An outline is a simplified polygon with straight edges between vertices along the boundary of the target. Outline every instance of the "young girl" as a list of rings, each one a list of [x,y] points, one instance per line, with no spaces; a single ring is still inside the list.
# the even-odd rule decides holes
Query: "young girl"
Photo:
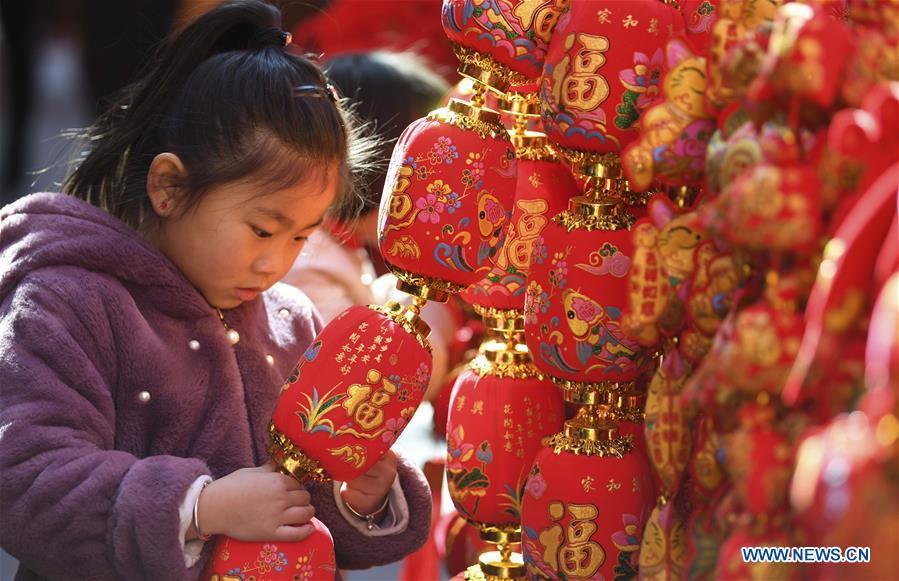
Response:
[[[282,382],[321,325],[304,294],[276,283],[287,272],[308,237],[331,209],[345,202],[352,130],[321,73],[310,61],[288,54],[277,11],[260,1],[229,2],[205,15],[166,45],[153,66],[91,130],[88,154],[66,184],[67,194],[29,195],[0,212],[0,545],[22,563],[18,578],[196,578],[204,565],[204,539],[217,533],[244,540],[300,541],[311,533],[310,517],[321,518],[334,536],[338,567],[363,568],[400,559],[425,541],[429,527],[430,495],[421,473],[410,463],[391,454],[354,482],[303,486],[276,471],[267,458],[268,424]],[[369,532],[364,516],[374,513],[379,526]]]

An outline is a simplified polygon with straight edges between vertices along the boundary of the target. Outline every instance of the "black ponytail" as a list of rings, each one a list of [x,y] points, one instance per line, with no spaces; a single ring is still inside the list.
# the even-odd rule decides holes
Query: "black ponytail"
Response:
[[[66,192],[100,207],[138,229],[153,215],[146,191],[146,176],[154,156],[167,150],[179,156],[187,169],[187,181],[183,185],[187,208],[196,203],[212,186],[251,175],[268,183],[290,184],[317,166],[337,164],[346,190],[350,185],[351,147],[363,155],[373,147],[357,137],[347,111],[321,93],[297,93],[293,88],[305,85],[326,87],[327,81],[317,66],[306,58],[288,53],[280,26],[280,11],[260,0],[240,0],[227,3],[208,12],[166,42],[136,83],[125,89],[119,99],[85,134],[87,148],[77,168],[63,185]],[[346,195],[338,205],[347,205]]]

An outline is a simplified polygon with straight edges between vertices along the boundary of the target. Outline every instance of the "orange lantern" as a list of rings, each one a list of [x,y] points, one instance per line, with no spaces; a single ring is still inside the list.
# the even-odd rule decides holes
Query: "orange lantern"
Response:
[[[283,579],[291,579],[315,581],[333,580],[336,573],[336,565],[334,553],[333,540],[327,528],[318,520],[314,518],[310,521],[316,531],[303,542],[295,543],[268,542],[264,543],[239,541],[226,537],[217,543],[214,556],[209,562],[201,577],[213,581],[223,581],[252,579],[256,581],[275,581]]]
[[[503,93],[512,85],[520,85],[535,81],[540,76],[553,29],[560,15],[568,6],[571,0],[511,0],[503,2],[493,2],[481,0],[444,0],[442,12],[443,27],[461,64],[459,73],[489,86],[492,90]]]

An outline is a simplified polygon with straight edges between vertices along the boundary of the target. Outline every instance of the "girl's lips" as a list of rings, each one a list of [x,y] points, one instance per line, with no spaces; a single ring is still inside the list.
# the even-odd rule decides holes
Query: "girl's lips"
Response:
[[[261,291],[260,289],[244,288],[236,288],[236,294],[239,299],[244,302],[251,301],[259,295]]]

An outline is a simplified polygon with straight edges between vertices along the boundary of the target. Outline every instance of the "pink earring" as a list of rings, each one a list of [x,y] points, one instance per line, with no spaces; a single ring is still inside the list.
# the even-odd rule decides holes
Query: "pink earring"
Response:
[[[168,205],[168,200],[163,200],[160,204],[160,208],[163,210],[167,209]]]

